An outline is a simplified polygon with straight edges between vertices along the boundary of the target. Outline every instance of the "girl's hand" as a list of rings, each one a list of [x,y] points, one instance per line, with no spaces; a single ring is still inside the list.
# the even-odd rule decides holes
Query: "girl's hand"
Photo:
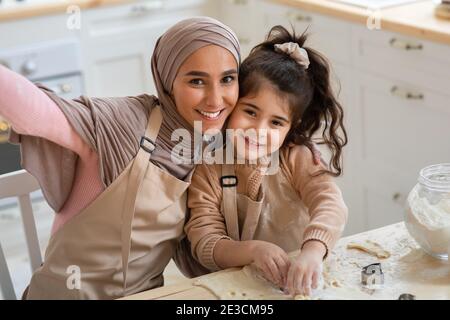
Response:
[[[326,249],[322,243],[317,241],[309,241],[304,245],[303,249],[297,258],[292,262],[288,271],[287,281],[285,289],[290,295],[294,296],[300,294],[310,296],[312,289],[317,289],[320,277],[322,276],[322,261],[326,251]]]
[[[322,164],[326,164],[326,163],[321,157],[322,155],[316,143],[308,141],[306,143],[305,141],[305,146],[308,147],[311,151],[313,155],[313,163],[316,165]],[[292,147],[296,145],[297,144],[291,143],[288,145]]]
[[[258,269],[262,273],[265,278],[281,288],[284,287],[287,279],[287,273],[289,268],[290,262],[289,258],[286,252],[282,249],[276,245],[268,242],[256,240],[253,250],[251,252],[252,258],[252,262]]]

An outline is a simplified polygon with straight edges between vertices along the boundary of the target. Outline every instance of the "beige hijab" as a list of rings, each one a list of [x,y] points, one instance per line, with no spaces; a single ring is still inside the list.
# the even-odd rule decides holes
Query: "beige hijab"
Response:
[[[38,85],[60,108],[72,126],[82,138],[99,156],[100,174],[105,187],[111,184],[120,174],[135,156],[139,148],[139,142],[145,130],[150,110],[158,103],[162,106],[163,121],[151,162],[180,179],[184,179],[193,168],[193,163],[177,164],[171,160],[171,151],[178,141],[171,141],[171,136],[174,130],[184,128],[190,131],[193,143],[193,128],[178,112],[174,103],[170,97],[173,83],[179,68],[188,56],[201,47],[213,44],[223,47],[231,52],[239,65],[240,61],[240,50],[238,40],[232,30],[217,20],[207,17],[196,17],[181,21],[169,29],[158,39],[152,58],[152,70],[157,90],[157,96],[145,94],[131,97],[105,98],[92,98],[84,96],[71,100],[63,99],[44,86]],[[71,192],[77,166],[76,164],[78,156],[73,152],[42,138],[30,136],[20,136],[13,132],[9,141],[21,144],[22,166],[36,177],[40,184],[46,199],[55,212],[59,212]]]
[[[153,156],[154,161],[161,163],[174,175],[181,179],[193,168],[192,159],[194,155],[193,145],[194,139],[193,132],[193,128],[178,112],[174,102],[170,96],[175,78],[180,67],[185,60],[193,53],[197,50],[205,46],[213,44],[224,48],[230,51],[235,57],[238,67],[240,63],[240,49],[239,42],[236,35],[229,27],[214,19],[207,17],[195,17],[189,19],[183,20],[172,27],[163,34],[157,41],[152,58],[152,71],[159,101],[163,108],[163,121],[157,143],[157,148]],[[181,142],[182,148],[191,148],[191,159],[177,159],[187,164],[178,165],[171,161],[170,157],[173,147],[180,143],[177,141],[171,141],[171,135],[174,130],[179,128],[184,128],[190,131],[191,137],[191,142],[190,146],[186,141]]]

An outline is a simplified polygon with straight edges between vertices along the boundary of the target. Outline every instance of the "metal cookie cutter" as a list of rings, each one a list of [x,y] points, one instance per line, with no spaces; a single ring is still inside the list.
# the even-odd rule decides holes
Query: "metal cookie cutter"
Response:
[[[407,293],[403,293],[405,294],[401,294],[398,299],[399,300],[416,300],[416,299],[415,295],[414,295]]]
[[[384,275],[381,268],[381,264],[379,263],[375,263],[370,265],[363,267],[361,274],[361,283],[364,285],[379,285],[384,284]]]

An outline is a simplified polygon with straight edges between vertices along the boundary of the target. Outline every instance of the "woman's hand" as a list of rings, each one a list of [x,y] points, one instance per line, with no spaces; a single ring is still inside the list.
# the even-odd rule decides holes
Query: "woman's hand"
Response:
[[[265,278],[281,288],[284,287],[287,279],[287,273],[289,268],[290,262],[289,258],[286,252],[282,249],[276,245],[268,242],[262,241],[255,241],[253,249],[251,252],[252,258],[252,262],[258,269],[262,273]]]
[[[290,295],[294,296],[300,294],[310,296],[312,289],[317,289],[320,278],[322,274],[322,264],[323,258],[326,252],[326,248],[321,242],[312,240],[306,243],[298,257],[291,263],[288,273],[285,289]]]
[[[305,144],[311,151],[313,155],[313,161],[315,165],[318,165],[322,163],[321,154],[320,150],[318,148],[317,144],[313,142],[306,142]]]

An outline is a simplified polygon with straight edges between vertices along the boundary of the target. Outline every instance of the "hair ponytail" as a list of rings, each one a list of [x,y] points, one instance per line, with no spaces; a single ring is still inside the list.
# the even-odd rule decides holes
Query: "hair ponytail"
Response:
[[[302,115],[300,123],[292,131],[292,142],[300,144],[311,143],[314,134],[321,131],[321,140],[318,144],[325,144],[329,149],[331,153],[330,166],[334,171],[328,171],[335,176],[342,175],[342,150],[348,141],[347,134],[343,123],[344,113],[341,105],[335,96],[332,88],[329,63],[320,53],[313,49],[306,47],[310,61],[308,73],[312,83],[313,91],[312,98]]]

